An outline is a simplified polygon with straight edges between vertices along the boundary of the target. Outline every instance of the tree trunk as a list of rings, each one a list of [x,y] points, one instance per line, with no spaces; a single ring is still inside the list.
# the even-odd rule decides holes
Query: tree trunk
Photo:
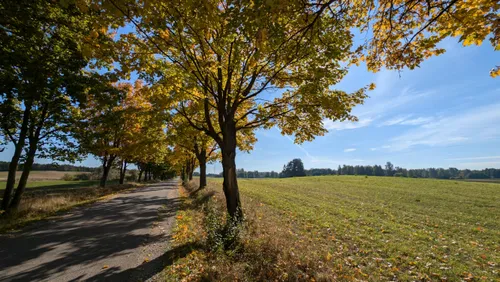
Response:
[[[185,184],[187,179],[186,178],[186,168],[187,167],[183,166],[181,172],[181,177],[183,184]]]
[[[148,172],[149,172],[148,168],[146,168],[144,174],[144,182],[147,182],[148,178]]]
[[[139,172],[138,180],[136,181],[141,182],[141,179],[143,172],[142,168]]]
[[[223,174],[223,190],[225,195],[227,210],[229,214],[234,220],[239,221],[243,220],[243,215],[241,205],[237,180],[235,157],[236,157],[236,132],[234,124],[233,126],[227,126],[224,135],[223,143],[221,147],[222,156]]]
[[[27,158],[24,164],[23,171],[14,196],[11,203],[9,207],[9,210],[17,210],[21,201],[21,198],[24,192],[30,172],[34,161],[36,150],[37,145],[38,141],[34,144],[30,144],[30,148],[28,153]]]
[[[9,206],[11,198],[15,183],[16,173],[18,166],[19,161],[24,147],[28,129],[28,124],[30,119],[32,102],[28,101],[25,106],[25,109],[23,115],[23,119],[20,132],[19,137],[16,144],[14,154],[11,159],[9,166],[9,170],[6,185],[4,192],[1,209],[6,211]]]
[[[40,134],[44,124],[48,109],[48,104],[44,104],[42,112],[36,127],[35,128],[35,124],[32,124],[32,128],[27,130],[30,132],[28,136],[29,140],[29,148],[21,177],[12,202],[9,207],[10,210],[17,210],[20,204],[22,195],[23,195],[34,160],[40,138]]]
[[[109,157],[109,158],[106,162],[106,159],[103,163],[103,174],[100,181],[100,187],[105,187],[108,178],[109,172],[110,170],[114,160],[114,157]]]
[[[126,172],[127,167],[127,163],[126,160],[122,160],[121,166],[120,169],[120,177],[119,184],[124,184],[124,180]]]
[[[188,175],[189,179],[190,182],[193,178],[194,166],[194,162],[195,164],[194,158],[189,161],[190,162]]]
[[[200,170],[199,187],[200,189],[206,186],[207,185],[206,174],[206,161],[207,155],[206,157],[206,152],[202,150],[201,154],[197,155],[197,156],[199,162]]]

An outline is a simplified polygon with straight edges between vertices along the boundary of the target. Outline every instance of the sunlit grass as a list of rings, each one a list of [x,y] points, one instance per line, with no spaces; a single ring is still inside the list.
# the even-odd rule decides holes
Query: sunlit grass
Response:
[[[317,245],[317,249],[309,248],[311,253],[300,254],[305,257],[324,254],[332,267],[330,275],[340,275],[346,279],[386,280],[395,278],[399,280],[446,279],[453,281],[472,278],[491,280],[500,278],[500,184],[474,183],[443,180],[353,176],[325,176],[281,179],[239,179],[244,210],[254,210],[259,205],[265,206],[256,220],[267,221],[267,214],[275,214],[275,225],[288,226],[290,232],[310,239],[305,244]],[[220,187],[222,179],[211,179],[211,184]],[[298,242],[288,242],[291,248]]]

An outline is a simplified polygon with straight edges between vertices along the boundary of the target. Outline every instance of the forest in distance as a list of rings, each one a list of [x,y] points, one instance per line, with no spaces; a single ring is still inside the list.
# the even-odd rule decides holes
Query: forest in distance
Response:
[[[494,168],[487,168],[480,170],[449,168],[434,168],[408,169],[393,165],[391,162],[387,162],[385,166],[377,165],[355,165],[339,165],[337,169],[325,168],[316,168],[304,169],[301,159],[294,159],[284,166],[282,172],[270,171],[246,170],[242,167],[236,171],[239,178],[279,178],[301,176],[341,175],[385,176],[420,178],[453,179],[495,179],[500,178],[500,169]],[[97,167],[78,166],[66,164],[40,164],[34,163],[32,167],[32,171],[57,171],[80,172],[95,172],[101,169]],[[0,161],[0,171],[8,171],[9,166],[9,162]],[[222,174],[208,173],[207,177],[222,177]],[[129,169],[135,175],[140,172],[140,169]],[[200,176],[199,172],[194,172],[193,176]],[[22,170],[24,165],[20,164],[18,170]]]
[[[301,159],[294,159],[284,166],[282,172],[268,171],[247,171],[243,168],[237,170],[237,174],[238,178],[278,178],[308,176],[335,175],[352,175],[375,176],[390,176],[399,177],[422,178],[449,179],[495,179],[500,178],[500,169],[494,168],[487,168],[480,170],[449,168],[432,168],[410,169],[394,166],[391,162],[387,162],[384,167],[380,165],[369,165],[365,166],[361,165],[339,165],[337,169],[325,168],[315,168],[305,169]],[[212,177],[222,177],[222,174],[209,173],[207,176]],[[199,173],[195,172],[194,175],[199,176]]]

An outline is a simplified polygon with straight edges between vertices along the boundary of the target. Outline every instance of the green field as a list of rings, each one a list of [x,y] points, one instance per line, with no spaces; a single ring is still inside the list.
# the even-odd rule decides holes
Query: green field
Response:
[[[500,190],[499,184],[465,182],[444,180],[353,176],[322,176],[284,179],[238,179],[243,200],[243,209],[252,209],[256,201],[270,208],[281,222],[306,226],[304,233],[311,238],[309,244],[318,244],[328,255],[339,272],[352,272],[353,276],[370,280],[444,280],[453,281],[473,279],[495,281],[500,279]],[[211,179],[212,184],[221,185],[221,179]]]

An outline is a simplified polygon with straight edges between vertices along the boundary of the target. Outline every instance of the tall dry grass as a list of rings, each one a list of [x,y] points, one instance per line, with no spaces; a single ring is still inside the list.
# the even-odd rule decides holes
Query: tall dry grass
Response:
[[[237,232],[233,232],[229,242],[224,242],[223,234],[216,235],[222,230],[227,232],[227,221],[224,196],[219,186],[213,183],[209,183],[207,188],[200,191],[192,189],[197,185],[190,182],[188,188],[183,191],[185,199],[183,208],[178,212],[176,228],[174,229],[173,242],[174,247],[182,249],[186,246],[191,246],[191,251],[176,258],[173,264],[165,268],[164,273],[166,281],[334,281],[338,279],[336,268],[321,238],[315,239],[308,236],[307,225],[300,224],[284,215],[251,198],[243,197],[245,216],[244,222]],[[223,242],[218,244],[214,237]]]

